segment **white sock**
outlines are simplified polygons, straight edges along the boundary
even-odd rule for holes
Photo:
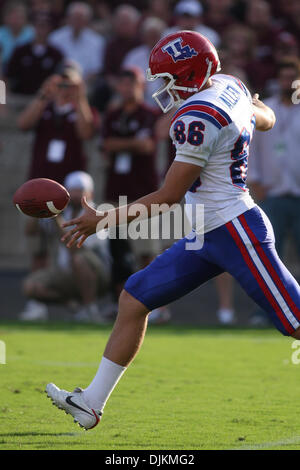
[[[93,380],[89,386],[83,391],[83,397],[88,406],[95,409],[102,411],[110,395],[117,384],[123,373],[125,372],[126,368],[115,363],[104,357],[102,357],[98,370]]]

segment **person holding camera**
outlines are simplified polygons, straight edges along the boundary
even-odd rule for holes
[[[85,86],[76,63],[65,62],[59,73],[51,76],[43,83],[38,93],[21,114],[18,119],[18,127],[24,131],[33,130],[33,142],[31,162],[27,177],[28,179],[39,178],[48,178],[63,184],[67,175],[76,171],[86,171],[87,161],[83,145],[85,140],[90,139],[94,134],[97,127],[97,115],[90,106],[87,100]],[[26,220],[25,232],[27,245],[31,258],[30,272],[45,268],[49,265],[52,249],[52,242],[42,229],[32,232],[30,220]],[[36,318],[36,312],[41,310],[34,299],[26,304],[25,311],[25,318]]]
[[[28,179],[44,177],[63,183],[66,175],[74,171],[86,171],[87,161],[83,146],[83,142],[93,137],[98,124],[98,118],[96,113],[90,106],[87,99],[85,86],[78,65],[70,62],[63,65],[60,74],[51,75],[43,84],[37,95],[21,114],[18,119],[18,126],[22,131],[34,130],[32,156]]]

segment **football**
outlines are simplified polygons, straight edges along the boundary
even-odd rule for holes
[[[70,199],[70,196],[67,190],[60,184],[50,179],[42,178],[37,178],[26,182],[14,193],[13,201],[18,210],[25,215],[38,218],[49,218],[57,216],[67,205]]]

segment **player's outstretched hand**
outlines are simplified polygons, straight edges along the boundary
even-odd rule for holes
[[[274,111],[268,106],[263,103],[259,98],[259,94],[255,93],[252,98],[253,109],[256,119],[256,129],[260,131],[268,131],[274,127],[276,121],[276,117]]]
[[[62,225],[63,228],[69,227],[73,227],[72,229],[68,230],[65,234],[60,240],[65,243],[68,248],[72,248],[76,244],[77,248],[80,248],[84,242],[88,237],[96,232],[98,222],[101,220],[101,215],[97,215],[96,210],[88,204],[86,198],[82,197],[82,206],[85,210],[82,216],[71,220],[67,222]]]

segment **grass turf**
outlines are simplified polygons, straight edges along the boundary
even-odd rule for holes
[[[70,418],[52,405],[43,392],[46,384],[51,381],[68,390],[72,390],[76,386],[86,386],[94,375],[111,328],[63,324],[31,325],[0,323],[0,340],[5,341],[7,350],[7,365],[0,365],[1,398],[0,405],[0,449],[131,449],[191,449],[300,449],[300,416],[297,410],[300,367],[291,362],[292,340],[272,330],[201,329],[188,327],[149,327],[142,350],[121,380],[106,406],[101,424],[89,432],[81,431]]]

